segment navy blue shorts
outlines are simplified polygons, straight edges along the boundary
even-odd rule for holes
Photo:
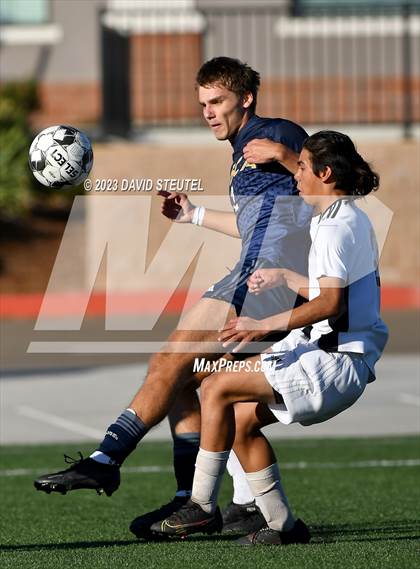
[[[282,286],[264,291],[257,296],[249,293],[246,282],[249,277],[256,269],[257,265],[261,268],[265,263],[252,262],[246,269],[241,261],[234,268],[230,273],[212,286],[203,294],[203,298],[211,298],[227,302],[234,307],[237,316],[246,316],[259,320],[290,309],[303,303],[304,299],[286,287]],[[261,350],[282,339],[290,333],[277,331],[269,333],[264,339],[264,345]],[[233,354],[234,358],[241,360],[256,354],[252,352],[247,354],[246,350]]]
[[[224,301],[232,305],[235,309],[237,316],[247,316],[256,319],[262,319],[267,317],[290,309],[302,303],[302,299],[292,291],[286,287],[282,286],[264,291],[257,296],[248,292],[247,281],[251,274],[258,268],[262,267],[261,262],[253,262],[245,264],[240,261],[229,274],[213,285],[203,294],[203,298],[211,298]]]

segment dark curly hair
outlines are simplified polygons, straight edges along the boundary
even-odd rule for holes
[[[233,58],[227,57],[216,57],[204,63],[197,73],[196,80],[196,85],[205,87],[219,84],[233,92],[241,98],[248,93],[252,93],[253,97],[253,102],[250,107],[250,112],[255,112],[257,98],[257,94],[260,84],[260,75],[247,64]]]
[[[351,139],[346,135],[335,131],[325,130],[316,133],[306,139],[302,147],[311,153],[312,167],[313,172],[318,175],[319,173],[324,171],[327,166],[331,168],[334,181],[337,189],[345,191],[347,195],[364,196],[378,189],[379,185],[379,175],[372,170],[370,166],[357,151],[355,146]]]

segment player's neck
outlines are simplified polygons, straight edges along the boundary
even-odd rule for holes
[[[343,198],[344,196],[341,191],[340,193],[329,194],[327,195],[319,196],[314,206],[314,210],[316,215],[321,215],[329,208],[330,208],[333,203]]]
[[[233,135],[229,139],[230,144],[233,146],[237,137],[240,132],[254,115],[255,114],[248,111],[246,112],[245,112],[239,125],[238,128]]]

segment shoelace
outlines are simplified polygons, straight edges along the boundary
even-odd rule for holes
[[[78,450],[79,459],[76,459],[68,455],[64,454],[64,459],[66,464],[70,464],[70,465],[74,466],[77,464],[78,464],[84,460],[84,458],[81,452],[79,451]]]

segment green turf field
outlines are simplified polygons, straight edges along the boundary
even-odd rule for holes
[[[0,472],[1,496],[1,524],[2,546],[0,556],[0,566],[5,569],[43,568],[157,568],[244,568],[262,569],[268,567],[295,569],[353,568],[410,569],[419,566],[420,446],[415,436],[381,439],[288,440],[275,443],[278,458],[283,467],[283,481],[296,514],[304,519],[311,529],[313,536],[311,544],[302,546],[243,548],[236,546],[233,538],[195,535],[184,541],[148,544],[136,540],[128,530],[128,524],[135,516],[170,499],[175,489],[170,467],[171,443],[146,443],[126,462],[120,490],[110,498],[88,491],[48,495],[34,490],[31,483],[37,473],[62,468],[62,452],[76,456],[77,450],[87,453],[93,447],[84,445],[19,446],[3,448]],[[230,499],[230,484],[228,476],[220,500],[222,506]],[[159,466],[156,472],[141,472],[148,466]]]

